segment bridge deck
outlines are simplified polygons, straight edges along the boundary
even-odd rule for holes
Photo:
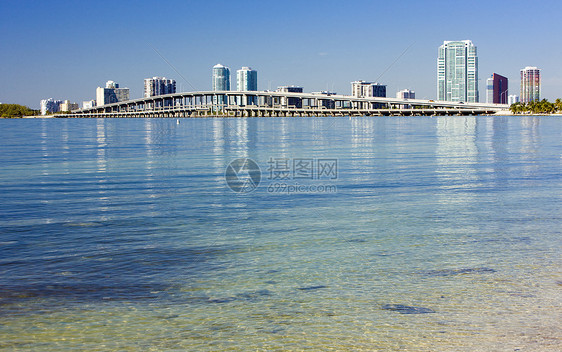
[[[374,97],[362,98],[340,95],[312,93],[290,93],[259,91],[246,92],[230,91],[214,91],[212,92],[196,92],[180,93],[144,98],[120,102],[73,111],[68,117],[190,117],[217,116],[353,116],[400,116],[423,115],[465,115],[492,114],[498,111],[507,109],[509,105],[435,101],[429,100]]]

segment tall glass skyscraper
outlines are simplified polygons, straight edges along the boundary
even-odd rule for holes
[[[257,91],[257,71],[252,69],[248,67],[241,67],[243,68],[237,71],[237,91]]]
[[[533,101],[540,101],[540,95],[541,83],[540,70],[536,67],[526,67],[521,70],[520,98],[521,102],[527,103]]]
[[[220,64],[218,64],[213,67],[212,82],[212,91],[230,91],[230,72],[229,68],[224,66]]]
[[[438,75],[437,79],[438,87],[438,99],[444,101],[479,102],[478,79],[478,62],[476,46],[468,39],[463,41],[444,41],[444,44],[439,47],[438,56]]]

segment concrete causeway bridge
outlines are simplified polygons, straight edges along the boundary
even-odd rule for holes
[[[166,117],[170,118],[189,117],[272,117],[295,116],[412,116],[416,115],[427,116],[494,114],[498,111],[508,109],[509,105],[499,104],[469,103],[411,99],[372,97],[363,98],[327,93],[295,93],[264,91],[201,91],[169,94],[114,103],[87,109],[74,110],[69,114],[56,116],[65,117]]]

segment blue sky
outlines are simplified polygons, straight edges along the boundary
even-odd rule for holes
[[[230,67],[232,73],[244,65],[258,70],[258,89],[273,89],[280,85],[303,85],[306,91],[332,90],[342,94],[350,94],[350,82],[359,79],[387,84],[389,96],[404,88],[414,89],[418,98],[434,99],[436,95],[436,64],[437,48],[445,40],[472,40],[478,49],[481,102],[485,100],[485,79],[495,72],[510,78],[510,94],[519,94],[519,70],[527,65],[542,68],[542,96],[550,100],[562,96],[562,2],[558,1],[412,1],[408,0],[396,1],[211,1],[59,1],[1,0],[0,9],[0,102],[24,104],[38,109],[40,99],[51,97],[79,102],[95,98],[95,88],[110,79],[131,90],[131,98],[142,97],[143,78],[162,75],[176,80],[180,90],[211,90],[211,66],[221,63]],[[189,81],[183,79],[156,53],[155,48]]]

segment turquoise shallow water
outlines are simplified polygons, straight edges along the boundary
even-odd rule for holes
[[[94,351],[161,350],[236,351],[259,350],[557,351],[562,348],[561,320],[562,119],[549,117],[364,118],[181,119],[179,125],[175,119],[50,119],[0,120],[0,195],[0,350],[16,351],[89,350]],[[250,193],[234,193],[225,182],[226,165],[238,158],[251,158],[262,169],[259,186]]]

